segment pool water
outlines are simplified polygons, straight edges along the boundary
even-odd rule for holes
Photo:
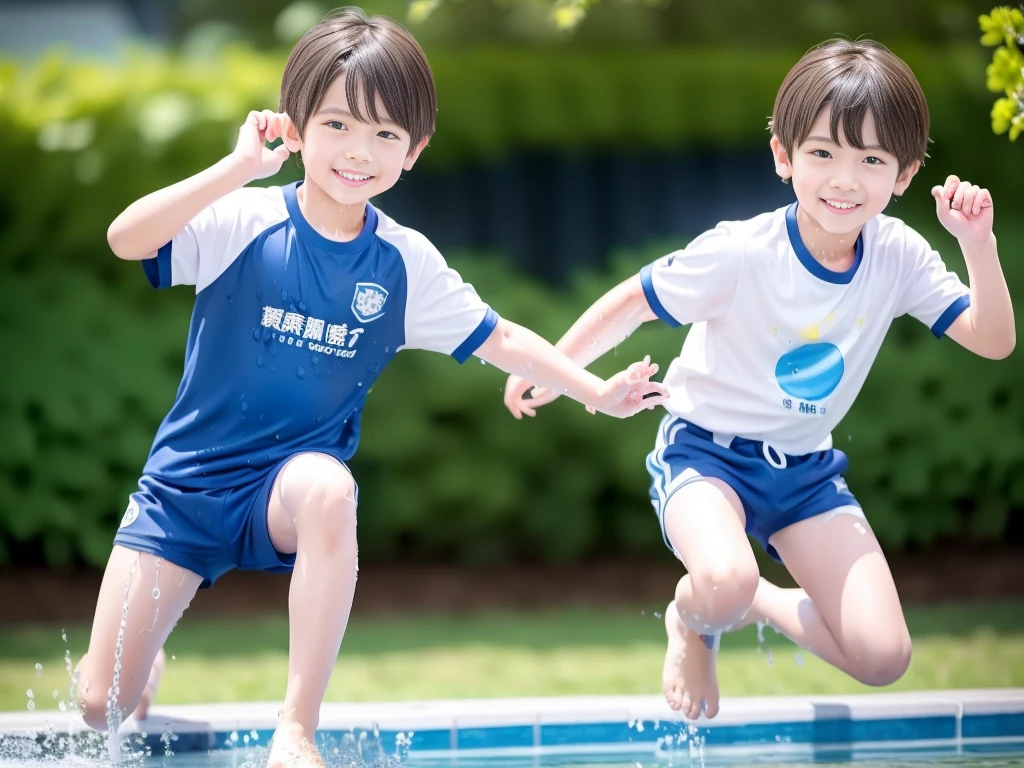
[[[417,758],[414,753],[404,760],[384,755],[369,759],[351,755],[332,755],[324,750],[328,768],[487,768],[743,768],[747,766],[761,768],[920,768],[927,765],[939,768],[1004,768],[1012,766],[1024,767],[1024,743],[1011,747],[995,745],[965,748],[959,755],[952,749],[881,751],[852,755],[849,749],[819,749],[810,754],[805,751],[790,758],[777,752],[773,754],[733,756],[723,753],[700,755],[687,752],[654,756],[649,752],[632,754],[598,755],[585,753],[512,757],[464,756]],[[145,768],[154,768],[158,765],[168,768],[265,768],[268,753],[265,748],[217,751],[206,754],[183,754],[169,758],[151,758],[144,763]]]

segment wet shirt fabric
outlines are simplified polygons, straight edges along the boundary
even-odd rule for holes
[[[296,197],[301,182],[284,187],[244,188],[227,195],[199,214],[186,228],[143,265],[153,286],[195,285],[196,299],[186,344],[183,376],[172,407],[157,432],[143,475],[184,490],[219,490],[250,483],[254,471],[266,470],[298,452],[322,451],[345,461],[355,453],[360,433],[360,415],[368,392],[391,359],[402,349],[424,349],[448,354],[463,363],[487,338],[499,319],[422,234],[401,226],[368,204],[363,230],[354,240],[339,243],[320,234],[303,217]]]
[[[294,186],[240,189],[209,206],[143,266],[153,286],[195,285],[196,299],[187,339],[183,376],[172,407],[158,430],[137,491],[131,495],[114,544],[153,555],[200,575],[205,588],[234,568],[288,573],[294,566],[295,554],[277,551],[267,525],[275,479],[287,463],[300,454],[317,453],[334,459],[343,473],[359,442],[361,411],[370,388],[397,351],[412,348],[442,352],[464,362],[488,337],[499,319],[421,234],[399,225],[368,204],[362,232],[351,242],[336,242],[318,233],[302,216]]]

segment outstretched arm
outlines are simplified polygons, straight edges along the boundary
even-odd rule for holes
[[[627,279],[609,291],[592,305],[557,342],[556,348],[579,366],[585,368],[627,338],[644,322],[656,319],[645,296],[639,275]],[[518,420],[522,415],[535,416],[534,408],[552,401],[561,394],[561,390],[549,386],[532,372],[509,371],[513,374],[506,384],[504,403]],[[535,389],[532,400],[525,399],[526,393],[532,386],[545,387],[546,393]]]
[[[525,378],[558,393],[563,393],[592,408],[613,416],[625,417],[660,405],[667,394],[664,386],[648,380],[658,371],[657,365],[650,364],[649,359],[634,364],[628,369],[605,381],[576,364],[571,358],[530,330],[506,320],[500,320],[488,338],[476,351],[475,355],[514,376]]]

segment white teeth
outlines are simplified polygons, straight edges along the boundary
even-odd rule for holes
[[[346,179],[356,181],[363,181],[371,178],[370,176],[354,174],[340,171],[336,171],[340,176]]]
[[[836,201],[832,200],[826,200],[825,202],[829,205],[836,208],[841,209],[850,209],[856,207],[857,204],[853,203]]]

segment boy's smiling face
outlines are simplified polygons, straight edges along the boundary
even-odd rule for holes
[[[403,170],[410,170],[428,141],[410,149],[409,131],[390,121],[379,95],[375,104],[379,122],[370,122],[369,110],[361,103],[359,111],[363,119],[356,119],[346,97],[345,75],[340,75],[330,86],[322,102],[310,118],[301,137],[293,130],[289,139],[289,149],[301,152],[307,179],[336,202],[344,206],[361,204],[392,187],[398,180]]]
[[[884,210],[894,194],[902,195],[921,164],[917,162],[900,172],[898,159],[880,146],[874,116],[868,111],[861,129],[862,149],[858,149],[847,142],[840,123],[839,144],[832,139],[830,129],[831,109],[827,104],[813,124],[807,138],[788,155],[778,139],[773,137],[771,141],[777,172],[782,178],[791,178],[801,212],[809,217],[824,230],[833,234],[857,234],[866,222]]]

